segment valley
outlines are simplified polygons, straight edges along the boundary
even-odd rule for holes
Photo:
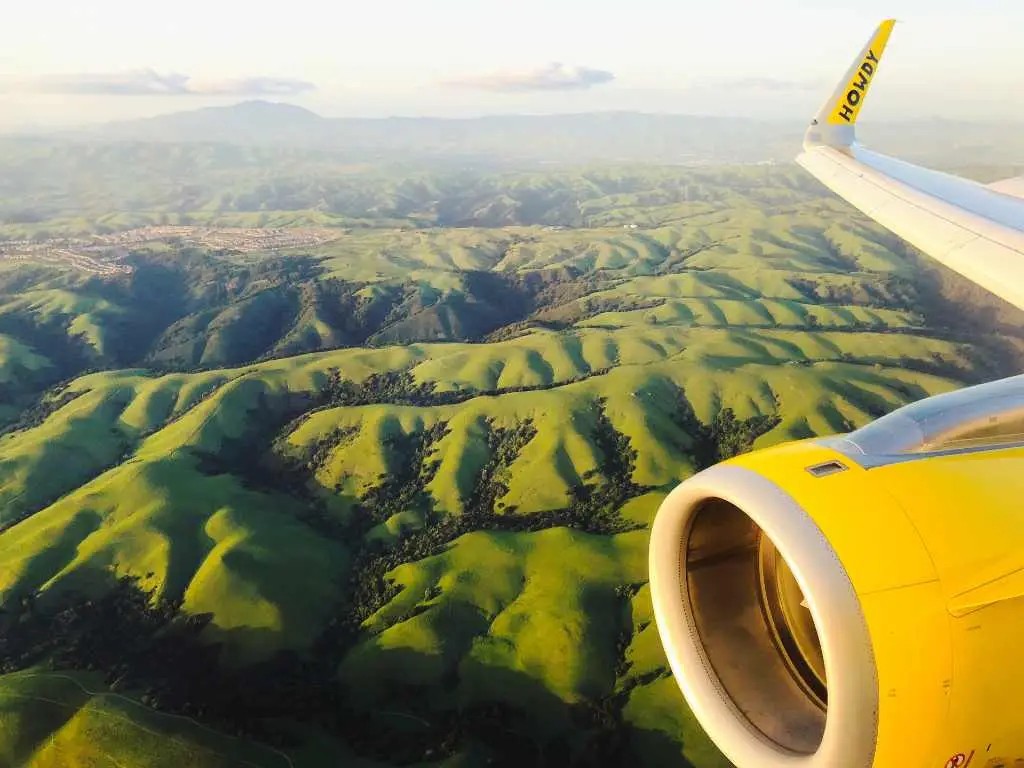
[[[27,262],[46,264],[66,265],[86,273],[101,275],[131,274],[132,267],[121,262],[128,256],[131,250],[151,243],[182,244],[210,250],[220,250],[241,253],[316,246],[340,237],[341,232],[327,229],[282,228],[220,228],[185,226],[152,226],[106,234],[98,234],[85,238],[58,238],[37,236],[30,240],[16,240],[0,241],[0,261]]]
[[[728,765],[699,729],[669,673],[656,633],[646,584],[648,527],[662,498],[681,478],[750,448],[853,429],[907,402],[1020,370],[1024,341],[1019,314],[932,266],[789,166],[605,167],[427,172],[399,181],[388,169],[363,170],[326,191],[307,179],[292,201],[235,207],[218,203],[251,182],[245,172],[203,181],[187,203],[171,188],[103,186],[100,215],[83,203],[39,194],[38,215],[3,218],[0,229],[10,239],[76,238],[117,252],[121,270],[105,273],[27,253],[0,263],[0,760],[11,765],[260,766],[686,765],[709,768]],[[145,192],[150,202],[133,207],[114,197]]]

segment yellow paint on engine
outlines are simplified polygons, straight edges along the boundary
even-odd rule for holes
[[[898,498],[927,545],[942,585],[944,604],[948,612],[955,673],[950,688],[950,709],[942,749],[951,754],[976,750],[983,755],[990,744],[992,753],[1024,759],[1024,714],[1019,705],[1019,691],[1024,690],[1024,654],[1021,650],[1024,624],[1024,449],[1002,449],[902,463],[876,470],[880,481]]]
[[[1005,755],[1024,759],[1024,712],[1017,703],[1024,686],[1024,594],[1024,449],[1009,449],[920,459],[865,471],[847,458],[809,441],[742,456],[731,461],[766,476],[786,491],[806,510],[832,545],[857,591],[872,640],[879,682],[878,720],[879,734],[874,768],[942,768],[956,754]],[[806,468],[832,460],[840,460],[848,470],[816,478]]]

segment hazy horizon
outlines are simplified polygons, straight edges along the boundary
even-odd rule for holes
[[[602,115],[606,116],[625,115],[655,118],[712,119],[741,122],[762,123],[766,125],[801,125],[806,122],[806,115],[781,115],[761,117],[754,115],[660,110],[622,109],[569,110],[560,112],[521,111],[469,112],[457,115],[392,113],[372,114],[328,114],[293,101],[286,101],[269,98],[232,99],[217,104],[201,103],[190,107],[168,108],[122,118],[98,115],[79,120],[49,121],[0,122],[0,136],[41,136],[94,129],[106,125],[117,125],[203,111],[209,109],[231,109],[254,103],[261,103],[283,107],[298,107],[326,120],[381,121],[445,121],[455,122],[481,120],[565,118]],[[1024,123],[1024,116],[973,116],[915,115],[908,114],[877,117],[862,129],[869,134],[873,127],[888,127],[904,125],[920,126],[934,120],[937,124],[1012,127]]]
[[[813,113],[877,22],[888,15],[900,20],[869,109],[871,119],[945,118],[1010,121],[1024,119],[1024,106],[1018,98],[1024,67],[1016,32],[1024,22],[1024,6],[1005,0],[988,0],[968,6],[948,0],[867,0],[854,9],[798,0],[774,3],[771,10],[732,0],[701,8],[686,2],[641,0],[627,8],[617,4],[528,0],[513,9],[503,4],[445,0],[427,7],[404,1],[381,8],[322,8],[308,0],[294,0],[287,16],[240,16],[236,9],[185,0],[161,18],[124,0],[99,0],[86,8],[59,0],[9,8],[0,43],[0,128],[59,127],[144,117],[258,98],[293,103],[328,117],[473,117],[500,114],[553,114],[616,111],[804,120]]]

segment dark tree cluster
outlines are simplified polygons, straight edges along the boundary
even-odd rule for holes
[[[322,437],[314,441],[305,452],[301,460],[305,470],[308,474],[313,475],[326,464],[331,455],[336,449],[350,440],[358,432],[358,428],[353,426],[336,427]]]
[[[725,460],[750,451],[757,438],[771,431],[782,421],[778,414],[761,414],[745,419],[739,419],[731,408],[723,408],[715,416],[710,424],[704,424],[698,420],[689,403],[680,391],[680,403],[673,418],[676,424],[691,437],[694,446],[690,449],[696,469],[704,469]]]
[[[827,305],[850,305],[874,308],[911,310],[915,308],[916,296],[912,287],[900,281],[891,279],[877,282],[860,281],[843,284],[834,284],[809,278],[789,277],[786,281],[804,296],[804,300],[814,304]],[[840,269],[842,273],[848,270]]]
[[[0,619],[0,668],[5,673],[43,664],[55,669],[74,669],[104,672],[107,684],[116,689],[142,690],[141,701],[154,706],[173,703],[173,708],[185,712],[190,711],[190,705],[181,688],[187,678],[209,676],[216,673],[218,649],[197,642],[198,635],[211,619],[210,615],[180,616],[180,602],[163,600],[140,588],[136,578],[123,577],[106,593],[94,599],[75,593],[66,593],[43,608],[36,596],[30,595],[6,601]]]
[[[742,420],[738,419],[731,408],[723,408],[715,417],[710,427],[710,441],[715,445],[715,461],[722,461],[752,450],[754,441],[762,435],[767,433],[781,422],[781,418],[774,414],[769,415],[761,414]]]
[[[595,472],[585,479],[599,478],[597,484],[583,483],[572,488],[570,506],[559,514],[565,525],[596,533],[615,533],[627,530],[631,527],[620,518],[619,511],[628,500],[644,493],[649,489],[635,483],[632,479],[638,454],[627,436],[617,430],[607,415],[603,400],[596,403],[596,424],[592,437],[601,454],[601,463]]]
[[[29,429],[40,425],[52,414],[72,401],[88,392],[88,389],[70,390],[65,386],[46,393],[33,404],[22,412],[16,421],[4,426],[0,426],[0,435],[11,432]],[[4,402],[1,397],[0,402]]]
[[[497,511],[498,500],[508,492],[508,471],[524,447],[536,436],[537,431],[530,419],[509,428],[497,427],[490,423],[487,434],[488,460],[479,472],[475,485],[466,502],[464,514],[474,518],[483,518],[493,516]],[[513,513],[514,509],[505,510],[506,515]]]
[[[318,408],[333,407],[351,407],[375,404],[385,404],[421,407],[432,407],[458,404],[479,397],[490,397],[519,392],[546,391],[607,374],[610,368],[599,368],[579,376],[545,384],[505,387],[487,390],[454,390],[438,391],[434,382],[416,382],[411,372],[407,370],[393,371],[370,375],[361,382],[355,382],[344,378],[338,369],[331,370],[327,381],[320,392]]]
[[[339,369],[331,369],[328,380],[321,391],[321,402],[328,407],[347,407],[374,404],[384,404],[418,406],[430,406],[451,404],[467,397],[461,393],[436,393],[434,383],[417,383],[408,370],[372,374],[361,382],[355,382],[343,377]]]
[[[364,525],[381,523],[398,513],[409,510],[417,510],[425,515],[430,512],[431,503],[425,489],[435,475],[440,463],[438,459],[428,460],[437,444],[447,433],[447,423],[440,422],[422,432],[410,434],[400,433],[387,437],[384,442],[386,450],[391,454],[390,466],[394,468],[380,477],[381,483],[365,493],[358,506],[358,511],[366,513]]]

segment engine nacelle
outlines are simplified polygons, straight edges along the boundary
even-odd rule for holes
[[[742,456],[698,474],[678,486],[663,502],[653,527],[650,552],[650,582],[659,632],[675,677],[698,720],[726,756],[741,768],[1024,768],[1024,376],[925,400],[897,411],[848,436],[795,443]]]

